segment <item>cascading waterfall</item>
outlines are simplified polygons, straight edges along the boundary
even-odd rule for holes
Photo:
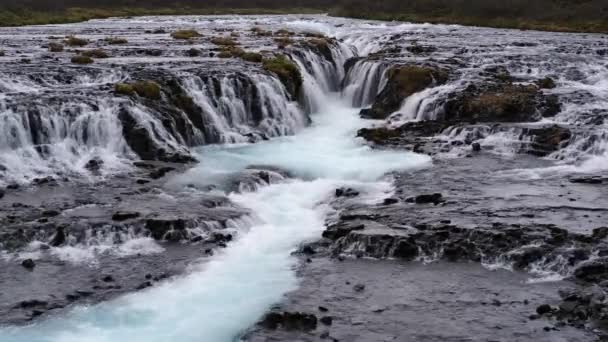
[[[375,61],[360,60],[355,62],[344,78],[342,96],[355,107],[366,107],[372,104],[376,96],[386,84],[386,76],[387,64]]]

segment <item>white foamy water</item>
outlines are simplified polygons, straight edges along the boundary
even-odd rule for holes
[[[201,165],[171,181],[173,186],[184,184],[204,184],[254,164],[263,164],[283,167],[302,179],[290,180],[264,187],[255,192],[235,193],[229,195],[234,202],[250,209],[257,215],[257,223],[247,228],[233,244],[208,262],[195,266],[188,275],[142,292],[127,295],[116,300],[89,307],[77,307],[62,317],[54,317],[31,326],[0,329],[0,340],[4,342],[39,342],[182,341],[234,341],[270,307],[298,285],[294,270],[297,261],[291,254],[300,243],[319,237],[324,228],[324,218],[329,209],[328,202],[335,188],[346,184],[362,190],[364,201],[377,201],[391,194],[391,185],[383,175],[392,170],[424,167],[430,163],[430,157],[399,151],[374,151],[354,139],[356,129],[366,124],[357,115],[358,110],[350,108],[339,101],[326,99],[324,110],[314,116],[313,125],[297,136],[285,137],[254,145],[208,147],[200,150]]]

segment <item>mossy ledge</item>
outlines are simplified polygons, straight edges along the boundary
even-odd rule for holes
[[[262,61],[262,65],[263,69],[276,75],[285,86],[293,98],[298,98],[303,81],[301,73],[296,64],[284,55],[278,55],[272,58],[267,58]]]
[[[131,96],[138,94],[138,96],[150,99],[161,99],[161,88],[159,84],[153,81],[148,80],[144,80],[131,83],[119,83],[115,84],[114,90],[116,94]]]

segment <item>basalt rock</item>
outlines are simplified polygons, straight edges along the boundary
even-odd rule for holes
[[[360,115],[365,118],[380,119],[385,119],[399,108],[405,98],[413,94],[429,87],[444,84],[448,79],[448,75],[447,71],[437,68],[424,66],[408,65],[404,66],[394,66],[387,71],[387,82],[385,86],[377,96],[371,108],[362,110]]]
[[[285,312],[281,313],[273,312],[269,312],[258,325],[270,330],[275,330],[281,328],[290,331],[305,331],[303,332],[314,330],[317,328],[317,317],[313,314],[298,312]]]

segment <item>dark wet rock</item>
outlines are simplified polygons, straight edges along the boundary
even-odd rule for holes
[[[536,312],[540,315],[544,315],[552,312],[552,310],[553,310],[551,306],[547,304],[542,304],[544,305],[540,305],[536,310]]]
[[[474,152],[478,152],[481,151],[481,145],[478,143],[476,142],[471,144],[471,147]]]
[[[285,312],[281,313],[273,312],[269,312],[258,324],[266,329],[273,330],[281,328],[290,331],[301,331],[305,332],[317,329],[317,317],[313,314],[298,312]]]
[[[331,326],[333,321],[333,318],[330,316],[324,316],[319,319],[319,320],[321,323],[327,326]]]
[[[445,201],[442,194],[440,193],[435,193],[433,194],[424,194],[413,197],[406,199],[406,202],[414,203],[419,204],[426,204],[431,203],[436,205]]]
[[[90,171],[93,172],[98,172],[101,168],[103,164],[103,161],[100,159],[97,158],[89,160],[85,165],[85,168]]]
[[[399,202],[399,199],[397,198],[385,198],[383,201],[383,205],[390,205],[395,204]]]
[[[134,212],[121,211],[114,213],[112,216],[112,220],[117,221],[123,221],[136,218],[140,216],[140,212]]]
[[[113,282],[115,281],[113,276],[111,275],[107,275],[102,278],[103,283],[104,282]]]
[[[55,234],[49,243],[50,246],[57,247],[63,245],[66,241],[66,234],[63,226],[58,226],[57,228],[56,226],[56,230]]]
[[[394,66],[387,71],[388,80],[385,86],[377,96],[371,108],[362,110],[360,115],[365,118],[380,119],[385,119],[399,108],[404,99],[413,94],[429,87],[442,84],[446,82],[448,78],[448,72],[437,68],[412,65],[405,66]]]
[[[556,87],[555,81],[551,78],[550,77],[546,77],[544,78],[539,80],[535,83],[542,89],[552,89]]]
[[[361,292],[365,290],[365,285],[363,284],[357,284],[353,286],[353,290],[356,292]]]
[[[35,267],[35,262],[31,259],[26,259],[22,261],[21,265],[25,268],[29,270],[33,270]]]
[[[357,190],[350,188],[339,188],[335,190],[335,196],[338,197],[355,197],[359,195],[359,193]]]
[[[24,309],[46,307],[49,303],[46,301],[35,299],[31,299],[33,300],[29,300],[23,301],[16,305],[16,307]]]
[[[576,268],[574,275],[576,279],[588,282],[599,282],[608,279],[608,259],[604,258],[601,258],[589,261]]]
[[[152,283],[150,281],[146,281],[138,285],[135,289],[138,290],[142,290],[144,289],[152,286]]]
[[[527,129],[523,133],[532,137],[532,141],[528,150],[527,153],[542,157],[567,146],[570,141],[572,134],[569,129],[556,125],[550,126],[550,127]]]
[[[146,227],[150,232],[152,237],[156,240],[162,240],[164,239],[172,241],[178,241],[186,237],[185,234],[186,223],[185,220],[177,218],[169,218],[165,219],[161,218],[146,219]]]
[[[42,216],[47,217],[54,217],[60,215],[60,212],[56,210],[46,210],[42,212]]]
[[[600,176],[584,176],[580,177],[572,177],[568,180],[573,183],[588,184],[601,184],[606,181],[608,181],[608,178]]]
[[[166,167],[161,167],[153,171],[149,174],[150,178],[154,179],[158,179],[163,177],[168,173],[174,171],[175,169],[174,167],[164,166]]]
[[[368,141],[380,145],[415,143],[419,141],[418,138],[432,136],[441,132],[451,125],[448,123],[436,121],[419,121],[417,122],[410,122],[396,128],[383,127],[373,128],[363,128],[358,131],[357,136],[361,137]]]

